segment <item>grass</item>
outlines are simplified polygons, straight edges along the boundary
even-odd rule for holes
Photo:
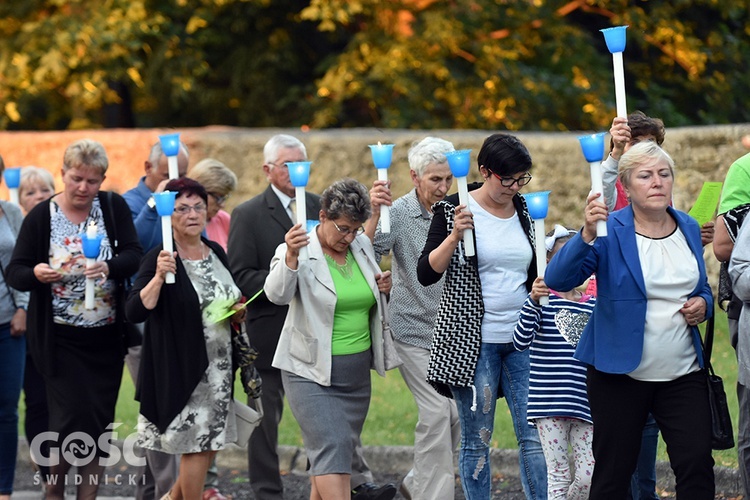
[[[416,404],[397,370],[392,370],[383,379],[373,372],[372,381],[373,385],[371,406],[362,435],[362,443],[367,446],[384,445],[412,445],[417,416]],[[737,366],[734,352],[729,343],[727,323],[725,314],[717,308],[716,326],[713,358],[712,362],[716,373],[723,378],[736,435],[738,417],[738,407],[736,393]],[[126,369],[124,374],[116,411],[116,422],[123,423],[116,429],[120,440],[134,431],[139,405],[134,400],[134,386]],[[493,447],[511,449],[517,447],[509,410],[504,402],[500,402],[497,406],[494,432],[492,442]],[[286,404],[279,432],[279,444],[302,446],[299,428]],[[737,453],[735,449],[714,452],[714,458],[718,466],[737,467]],[[659,460],[667,460],[664,442],[660,440],[658,455]],[[238,395],[243,393],[238,383],[235,390]],[[25,411],[22,399],[20,407],[22,418]]]

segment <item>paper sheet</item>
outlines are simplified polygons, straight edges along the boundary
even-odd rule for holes
[[[689,212],[689,215],[696,219],[701,226],[713,219],[716,210],[719,203],[723,182],[704,182],[703,186],[695,203]]]

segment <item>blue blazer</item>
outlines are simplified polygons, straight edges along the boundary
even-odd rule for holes
[[[632,206],[610,214],[607,224],[609,237],[597,238],[592,246],[584,242],[580,233],[570,240],[554,255],[545,272],[544,281],[550,288],[558,290],[570,290],[580,285],[595,272],[597,279],[597,304],[579,342],[574,357],[605,373],[622,374],[632,372],[640,363],[642,355],[647,299],[645,286],[637,248]],[[686,214],[668,207],[668,212],[676,221],[697,261],[700,275],[698,284],[689,297],[699,296],[705,299],[707,306],[706,318],[713,314],[713,296],[707,279],[699,226],[696,221]],[[693,342],[700,366],[703,367],[703,355],[698,327],[692,327]]]

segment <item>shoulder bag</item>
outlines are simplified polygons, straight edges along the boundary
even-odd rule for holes
[[[717,450],[731,449],[735,446],[732,424],[725,391],[722,378],[715,374],[711,362],[711,356],[714,333],[714,317],[712,316],[707,321],[704,345],[704,364],[707,375],[708,392],[711,415],[712,449]]]

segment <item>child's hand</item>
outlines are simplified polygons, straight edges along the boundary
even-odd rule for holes
[[[538,305],[542,296],[549,296],[549,289],[544,282],[542,277],[537,277],[532,285],[532,289],[530,293],[531,297]]]

